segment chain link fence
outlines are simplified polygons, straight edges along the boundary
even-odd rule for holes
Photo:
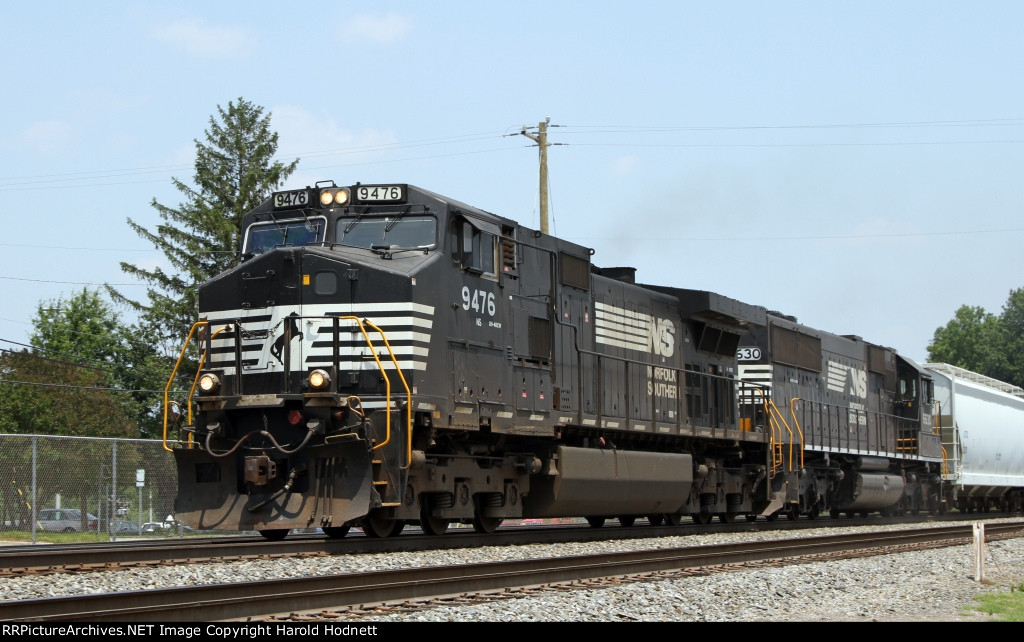
[[[36,435],[0,435],[0,539],[37,542],[74,541],[106,541],[149,535],[182,535],[182,530],[172,517],[177,484],[177,474],[173,457],[159,440],[120,439]]]

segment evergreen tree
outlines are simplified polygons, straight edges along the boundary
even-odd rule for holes
[[[274,160],[279,136],[270,130],[270,114],[265,115],[262,108],[240,98],[225,108],[217,107],[217,118],[211,116],[204,143],[195,139],[196,155],[193,187],[175,178],[172,182],[185,198],[177,207],[166,206],[154,199],[151,203],[163,221],[150,231],[129,217],[129,226],[163,253],[170,267],[148,269],[125,262],[120,263],[124,272],[148,283],[146,303],[132,300],[107,285],[113,299],[139,312],[140,322],[158,343],[164,355],[174,355],[197,318],[197,289],[199,284],[231,265],[239,254],[241,238],[239,226],[243,214],[260,203],[294,171],[299,159],[286,164]]]

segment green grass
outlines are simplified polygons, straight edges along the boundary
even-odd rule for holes
[[[67,544],[105,542],[110,541],[110,535],[105,532],[98,533],[94,531],[65,533],[61,532],[50,532],[38,530],[36,536],[36,543]],[[32,543],[32,533],[28,531],[7,529],[0,531],[0,541]],[[142,535],[144,539],[178,538],[178,534],[175,530],[163,533],[149,534]],[[116,540],[123,540],[138,536],[119,534]],[[186,537],[202,535],[195,533],[184,533]]]
[[[976,604],[965,607],[964,615],[973,615],[980,613],[990,616],[992,621],[1011,622],[1024,622],[1024,583],[1011,588],[1009,592],[980,595],[975,598]]]
[[[102,541],[106,541],[110,538],[106,533],[98,534],[92,531],[88,532],[78,532],[68,533],[48,532],[40,530],[36,532],[36,541],[57,544],[66,544]],[[8,529],[0,531],[0,541],[32,543],[32,533],[28,531]]]

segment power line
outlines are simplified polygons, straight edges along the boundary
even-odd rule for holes
[[[909,121],[854,123],[772,125],[726,126],[652,126],[630,125],[563,125],[568,129],[575,128],[579,129],[604,130],[597,133],[630,133],[680,131],[747,131],[770,130],[799,130],[897,128],[987,126],[1013,126],[1024,125],[1024,117],[1012,117],[1008,118],[931,121]]]
[[[164,174],[176,171],[186,171],[194,168],[194,164],[183,164],[152,167],[130,168],[75,172],[56,174],[0,177],[0,191],[8,191],[12,189],[39,189],[63,186],[53,184],[103,179],[137,176],[160,173]],[[326,156],[360,154],[436,145],[445,145],[503,138],[503,134],[485,132],[432,138],[404,143],[384,143],[372,145],[338,148],[308,152],[293,153],[280,153],[274,156],[274,160],[287,161],[296,158],[316,158]]]
[[[567,237],[567,240],[601,240],[616,239],[634,241],[696,242],[730,242],[753,241],[791,241],[814,240],[837,240],[883,238],[903,238],[937,236],[953,236],[983,234],[998,234],[1016,232],[1024,232],[1024,228],[1009,228],[1005,229],[922,232],[833,235],[789,236],[759,236],[737,237],[672,237],[668,236],[648,237],[625,237],[621,236],[609,237],[583,237],[579,236]]]
[[[163,394],[164,390],[127,389],[112,387],[86,386],[81,386],[66,384],[61,384],[0,379],[0,383],[16,385],[24,385],[53,388],[101,391],[108,391],[130,393],[142,393]]]
[[[31,282],[44,283],[80,285],[103,286],[109,285],[118,286],[145,286],[148,284],[142,283],[107,283],[85,282],[79,282],[52,280],[34,279],[14,277],[4,276],[0,276],[0,279]]]
[[[562,125],[564,135],[625,134],[679,132],[705,132],[808,131],[874,129],[922,128],[1009,127],[1024,125],[1024,117],[952,120],[770,125],[676,125],[654,126],[628,125]],[[90,187],[123,184],[123,182],[83,183],[89,181],[170,173],[194,168],[193,164],[181,164],[35,175],[0,177],[0,191],[47,189],[70,187]],[[481,132],[443,136],[403,142],[384,143],[292,153],[278,153],[275,160],[288,161],[297,158],[303,159],[385,152],[422,147],[449,145],[507,138],[509,133]],[[999,140],[941,141],[878,143],[821,143],[816,146],[961,145],[965,144],[1022,143],[1020,139]],[[633,147],[760,147],[813,146],[809,144],[748,145],[718,144],[693,145],[679,144],[646,145],[639,143],[624,144]],[[455,153],[381,161],[360,160],[359,165],[447,157],[482,152],[459,152]],[[616,146],[610,143],[575,143],[590,146]],[[132,183],[165,181],[165,178],[137,181]],[[349,166],[335,164],[311,169]]]

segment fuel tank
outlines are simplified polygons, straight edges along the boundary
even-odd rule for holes
[[[570,447],[562,446],[540,474],[531,479],[531,493],[524,500],[524,514],[531,517],[588,516],[608,516],[667,513],[676,513],[688,499],[693,481],[692,457],[688,454],[671,454]]]
[[[845,510],[874,510],[886,508],[894,505],[900,500],[905,488],[905,483],[902,477],[894,474],[858,472],[854,474],[852,497],[851,501],[838,508]]]

